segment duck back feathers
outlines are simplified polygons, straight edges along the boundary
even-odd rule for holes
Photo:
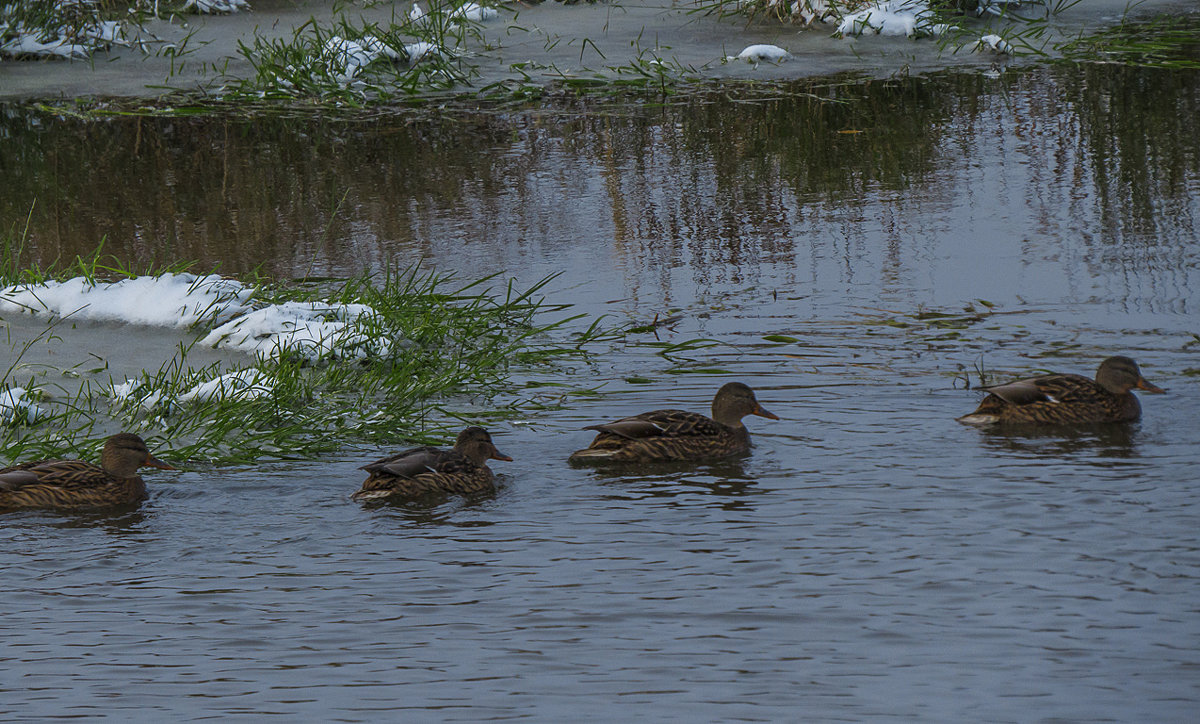
[[[32,461],[0,469],[0,508],[52,507],[57,508],[98,507],[136,503],[146,497],[146,488],[143,480],[137,473],[138,467],[147,466],[170,470],[175,469],[153,456],[139,436],[128,433],[121,433],[108,438],[102,451],[100,466],[86,461],[68,459]]]
[[[1146,381],[1133,359],[1118,356],[1109,358],[1100,364],[1095,380],[1074,374],[1054,374],[1022,379],[1003,384],[984,387],[989,393],[974,412],[958,418],[960,422],[979,425],[1006,424],[1028,425],[1033,424],[1060,425],[1135,421],[1140,418],[1141,406],[1131,389],[1139,389],[1153,393],[1163,393],[1161,389]]]
[[[481,427],[468,427],[460,433],[453,449],[447,450],[429,446],[413,448],[360,467],[369,474],[361,489],[351,496],[353,500],[367,500],[387,498],[416,498],[434,494],[453,494],[470,495],[494,491],[494,474],[484,463],[490,459],[512,461],[510,457],[496,449],[489,434]]]
[[[584,427],[599,433],[589,446],[572,454],[570,462],[612,462],[697,460],[743,454],[750,449],[750,436],[741,419],[751,414],[774,419],[778,417],[760,406],[751,388],[741,383],[728,383],[720,389],[714,398],[712,418],[697,413],[674,409],[656,410],[617,420]]]

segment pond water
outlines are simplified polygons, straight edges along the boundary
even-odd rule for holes
[[[526,285],[555,272],[547,297],[614,321],[680,319],[570,366],[516,372],[513,395],[553,403],[514,421],[489,423],[506,462],[496,496],[423,507],[365,507],[348,501],[375,449],[310,462],[149,473],[150,499],[136,510],[92,514],[6,513],[2,526],[5,718],[84,716],[165,720],[240,715],[338,719],[755,721],[1193,721],[1200,701],[1200,445],[1200,340],[1200,72],[1063,64],[1002,74],[950,73],[889,81],[817,80],[768,89],[606,102],[559,98],[531,107],[373,117],[368,120],[122,118],[84,123],[6,106],[0,121],[3,219],[30,219],[25,254],[44,261],[89,252],[102,237],[108,252],[132,261],[195,259],[231,272],[337,276],[416,262],[471,278],[495,271]],[[1143,397],[1144,421],[1130,426],[1068,433],[990,434],[953,421],[976,405],[980,369],[993,381],[1049,368],[1091,374],[1104,356],[1129,353],[1168,395]],[[716,387],[731,378],[748,382],[779,421],[751,418],[753,454],[724,464],[605,470],[568,467],[565,457],[591,439],[583,425],[661,406],[706,410]],[[716,341],[667,355],[653,342]],[[600,395],[555,395],[590,387]]]

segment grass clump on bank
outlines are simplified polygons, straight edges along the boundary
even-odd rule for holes
[[[257,31],[251,44],[239,43],[239,54],[252,65],[254,77],[228,80],[223,96],[274,99],[310,99],[356,104],[367,100],[379,102],[431,91],[443,91],[468,82],[478,71],[461,48],[468,40],[481,41],[480,24],[497,16],[497,10],[466,0],[429,0],[426,10],[415,2],[405,17],[392,16],[385,24],[349,17],[342,3],[334,4],[335,21],[324,25],[314,17],[294,29],[289,37],[269,37]]]
[[[119,300],[133,281],[167,297],[183,288],[199,289],[215,275],[196,276],[177,269],[146,276],[115,265],[100,265],[97,259],[71,262],[57,271],[5,268],[0,279],[0,316],[34,312],[51,318],[44,332],[27,341],[12,340],[16,359],[0,370],[0,459],[11,460],[93,451],[101,439],[118,430],[136,431],[173,460],[242,464],[262,459],[305,459],[349,445],[433,439],[463,416],[469,405],[483,405],[507,388],[509,370],[579,353],[577,347],[554,345],[547,332],[568,320],[545,324],[538,317],[559,309],[538,296],[547,279],[521,291],[509,284],[494,289],[495,277],[469,282],[415,268],[388,271],[383,277],[316,283],[222,280],[236,291],[232,301],[210,304],[186,329],[191,338],[158,367],[126,378],[104,378],[104,367],[35,376],[20,362],[32,347],[52,339],[69,345],[72,327],[88,310],[55,309],[55,297],[84,285],[101,299]],[[239,333],[213,334],[223,325],[263,312],[278,319],[243,331],[257,345],[249,355],[230,343]],[[233,361],[193,365],[192,359],[205,346],[227,349]],[[130,326],[120,332],[136,345],[138,336],[160,333],[152,326]]]

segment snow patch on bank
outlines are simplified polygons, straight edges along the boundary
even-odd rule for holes
[[[33,393],[21,387],[15,387],[0,391],[0,423],[9,424],[16,422],[27,422],[31,423],[46,416],[46,411],[32,402]]]
[[[192,11],[204,14],[224,14],[237,12],[241,10],[248,10],[250,7],[248,0],[187,0],[182,9],[184,11]]]
[[[66,18],[71,11],[86,13],[92,11],[82,22],[54,24],[34,17],[34,25],[27,24],[28,16],[23,14],[21,5],[0,1],[0,57],[26,58],[35,57],[84,58],[115,43],[127,43],[121,21],[99,20],[98,9],[89,8],[87,0],[61,0],[53,7],[59,18]]]
[[[361,73],[364,68],[379,59],[412,64],[429,57],[447,55],[433,43],[421,41],[405,44],[399,51],[373,36],[368,35],[356,40],[347,39],[337,36],[332,36],[326,41],[323,52],[323,59],[331,74],[336,75],[341,83],[348,83]]]
[[[727,61],[741,60],[756,65],[761,62],[781,63],[791,57],[790,53],[784,49],[774,45],[766,44],[755,44],[747,47],[735,56],[727,56]]]
[[[213,275],[204,276],[168,273],[157,277],[140,277],[111,282],[92,282],[79,276],[62,282],[50,281],[40,284],[15,285],[0,289],[0,312],[25,312],[66,317],[76,320],[129,323],[147,326],[186,327],[205,321],[222,321],[250,310],[246,303],[253,291],[240,283]]]
[[[843,15],[836,33],[846,36],[855,36],[867,33],[892,36],[911,36],[919,34],[938,34],[945,31],[945,27],[933,24],[934,15],[927,0],[880,0],[857,12]]]
[[[360,304],[329,304],[314,302],[287,302],[255,310],[230,321],[214,329],[199,342],[203,345],[238,350],[271,359],[289,352],[313,360],[330,357],[345,358],[364,358],[370,355],[384,355],[391,351],[391,339],[373,338],[364,332],[362,324],[370,325],[376,314],[373,308]]]
[[[93,282],[78,277],[66,281],[16,285],[0,289],[0,313],[21,312],[79,320],[178,328],[215,325],[200,341],[202,345],[245,352],[259,357],[276,358],[289,353],[311,361],[326,359],[362,359],[371,356],[384,356],[407,348],[413,344],[393,331],[378,333],[382,325],[375,310],[368,305],[315,302],[287,302],[255,306],[251,301],[255,290],[239,282],[214,275],[202,276],[169,273],[156,277],[140,277],[112,282]]]
[[[106,394],[116,402],[127,407],[136,407],[146,411],[164,408],[168,410],[180,403],[197,402],[207,402],[213,400],[252,400],[268,396],[273,392],[274,386],[269,377],[257,368],[247,368],[226,373],[208,381],[202,382],[174,397],[168,397],[162,390],[152,387],[147,380],[128,380],[120,384],[114,384]]]

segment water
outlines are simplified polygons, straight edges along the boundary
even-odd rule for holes
[[[148,474],[152,498],[135,511],[81,515],[8,513],[0,530],[6,628],[1,656],[5,718],[96,716],[163,720],[244,714],[328,719],[766,721],[1193,721],[1200,697],[1198,420],[1196,294],[1200,284],[1200,77],[1195,72],[1067,65],[986,77],[953,73],[886,83],[843,80],[780,88],[765,97],[687,96],[659,104],[579,104],[366,123],[125,119],[81,125],[7,111],[0,129],[0,162],[14,180],[0,197],[5,218],[22,217],[36,196],[27,254],[45,259],[87,252],[104,235],[107,250],[129,259],[197,259],[235,272],[259,265],[280,276],[348,274],[416,260],[470,277],[496,270],[527,283],[559,270],[548,297],[621,320],[681,315],[659,340],[715,339],[721,344],[663,356],[649,333],[567,369],[519,371],[513,394],[557,403],[561,388],[520,385],[550,382],[602,390],[491,428],[512,463],[494,462],[502,486],[494,497],[422,507],[365,507],[348,502],[374,449],[316,461]],[[1090,374],[1105,355],[1128,352],[1169,395],[1144,397],[1142,423],[1069,434],[996,434],[953,422],[977,403],[978,366],[1000,380],[1046,367]],[[702,410],[726,379],[746,380],[781,421],[748,420],[757,448],[742,461],[605,472],[564,463],[590,436],[581,425],[664,405]]]

